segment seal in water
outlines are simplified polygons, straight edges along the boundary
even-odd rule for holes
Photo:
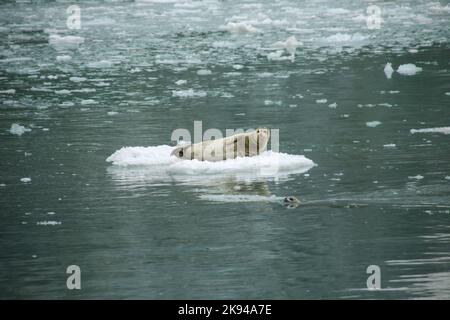
[[[200,161],[219,161],[229,159],[233,159],[237,157],[249,157],[258,155],[267,149],[267,145],[270,137],[270,131],[266,128],[258,128],[257,130],[247,133],[241,133],[220,139],[214,140],[209,140],[198,143],[185,146],[176,147],[170,155],[174,155],[178,158],[186,160],[191,160],[196,159]]]

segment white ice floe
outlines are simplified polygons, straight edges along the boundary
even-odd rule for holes
[[[221,28],[232,33],[256,33],[260,31],[249,23],[244,21],[245,22],[229,22],[224,26]]]
[[[69,80],[73,82],[83,82],[87,80],[87,78],[83,77],[72,76],[74,77],[70,77]]]
[[[380,121],[369,121],[371,122],[366,122],[366,126],[369,127],[376,127],[382,124],[381,123]]]
[[[177,85],[182,85],[187,83],[187,80],[179,80],[174,83]]]
[[[302,45],[302,43],[301,42],[297,40],[295,36],[290,36],[284,41],[279,41],[273,44],[273,47],[280,50],[284,50],[288,53],[289,57],[288,55],[289,60],[294,61],[295,57],[296,50],[298,46]],[[277,50],[276,55],[271,56],[271,58],[268,57],[269,60],[274,60],[282,58],[281,54],[280,56],[278,51]]]
[[[422,71],[422,68],[410,63],[408,64],[404,64],[399,66],[397,70],[398,73],[404,75],[414,75],[417,73]]]
[[[16,90],[14,89],[8,89],[6,90],[0,90],[0,94],[15,94],[16,92]]]
[[[394,69],[392,68],[392,64],[388,62],[388,64],[387,62],[384,68],[384,72],[387,78],[387,79],[391,79],[392,77],[393,72],[394,74]]]
[[[319,104],[323,104],[327,103],[327,99],[319,99],[315,101],[317,102],[315,103]]]
[[[29,177],[23,177],[25,178],[21,178],[20,181],[24,183],[28,183],[31,182],[31,178]]]
[[[90,68],[97,68],[99,69],[106,68],[104,69],[109,68],[113,66],[113,62],[108,60],[100,60],[102,61],[91,62],[87,64],[87,67]]]
[[[386,144],[382,146],[385,148],[396,148],[396,144],[390,143],[392,144]]]
[[[445,95],[450,96],[450,92],[446,92]]]
[[[408,176],[409,179],[422,180],[424,177],[421,175],[418,175],[414,176]]]
[[[59,62],[63,62],[71,60],[73,58],[69,55],[58,55],[57,57],[56,55],[56,60]]]
[[[211,70],[205,69],[201,69],[197,71],[197,75],[203,76],[204,75],[210,75],[212,74]]]
[[[166,145],[143,147],[124,147],[118,150],[105,160],[112,163],[115,166],[131,168],[136,167],[145,167],[147,171],[156,176],[160,176],[164,175],[169,176],[175,175],[190,176],[211,176],[231,174],[239,174],[276,176],[278,174],[284,172],[291,172],[296,173],[305,172],[315,165],[313,161],[301,155],[294,155],[269,151],[264,152],[258,156],[250,157],[240,157],[217,162],[179,159],[170,154],[176,148]]]
[[[113,116],[118,114],[118,112],[114,111],[111,111],[107,112],[108,117],[109,116]]]
[[[31,128],[27,128],[18,124],[14,123],[13,125],[12,123],[10,130],[8,131],[12,134],[20,136],[26,132],[29,132],[33,130]]]
[[[333,108],[334,109],[338,107],[336,106],[338,106],[336,102],[328,105],[329,108]]]
[[[434,128],[430,128],[416,129],[412,129],[409,131],[413,134],[418,133],[435,133],[450,134],[450,127],[438,127]]]
[[[53,91],[56,93],[54,94],[64,95],[72,93],[70,92],[72,91],[65,89],[61,89],[63,90],[57,90]]]
[[[204,97],[208,94],[204,91],[195,91],[192,89],[189,89],[185,90],[173,90],[172,92],[172,96],[175,97],[187,98],[188,97]]]
[[[40,221],[35,224],[40,225],[47,225],[45,226],[50,225],[52,226],[57,225],[61,225],[61,222],[59,221]]]

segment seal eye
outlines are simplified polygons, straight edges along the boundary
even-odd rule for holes
[[[260,132],[260,130],[258,128],[257,131],[258,135]]]
[[[179,156],[182,157],[183,157],[183,153],[184,155],[183,150],[180,150],[179,152]]]

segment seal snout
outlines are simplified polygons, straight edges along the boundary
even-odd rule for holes
[[[296,197],[292,196],[289,196],[284,198],[284,202],[289,204],[293,203],[294,204],[299,204],[300,202]]]

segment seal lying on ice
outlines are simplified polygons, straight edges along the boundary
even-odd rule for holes
[[[233,159],[237,157],[249,157],[257,155],[266,150],[270,135],[269,129],[263,128],[258,128],[257,130],[247,133],[240,133],[220,139],[203,141],[199,143],[183,146],[176,147],[171,154],[181,159],[189,160],[196,159],[200,161],[219,161],[229,159]]]

